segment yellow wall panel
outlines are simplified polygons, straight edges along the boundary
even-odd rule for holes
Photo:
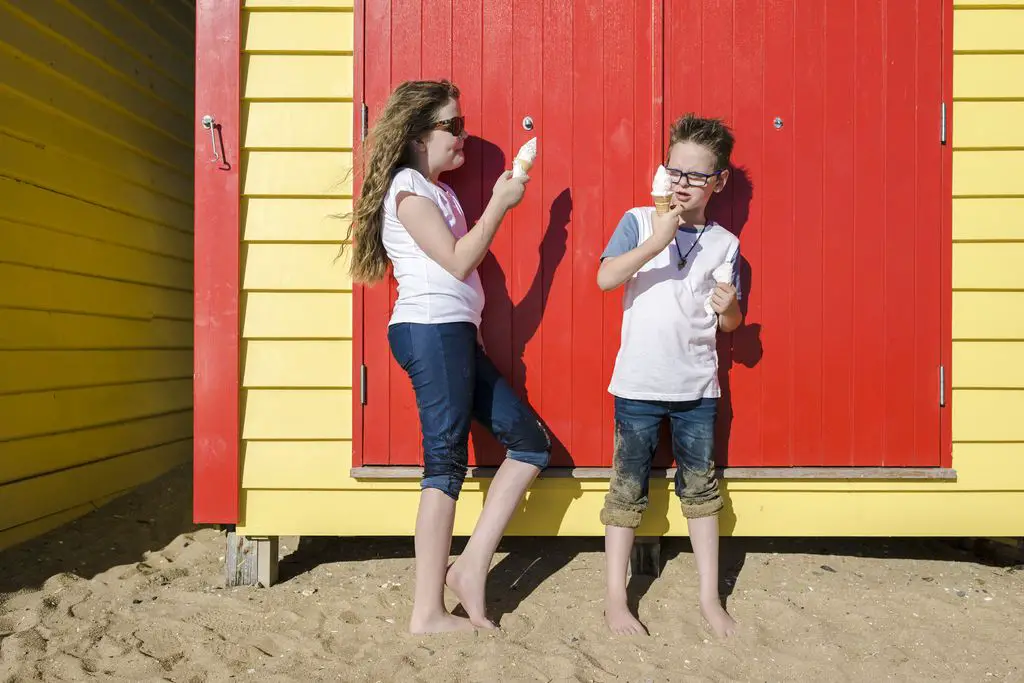
[[[331,339],[352,338],[352,294],[343,292],[245,292],[242,298],[242,336],[247,339]],[[0,329],[0,338],[4,335]]]
[[[79,465],[104,459],[118,453],[125,454],[164,445],[177,444],[183,448],[190,446],[193,418],[191,409],[177,412],[55,434],[4,442],[0,459],[0,483],[22,479],[40,474],[58,471]],[[117,453],[110,452],[113,444]]]
[[[276,55],[256,54],[243,56],[242,73],[242,91],[244,99],[353,99],[353,57],[337,55]]]
[[[953,392],[953,432],[955,441],[968,442],[1024,442],[1024,420],[1020,419],[1024,412],[1024,391],[996,389],[986,390],[960,389]]]
[[[243,146],[250,149],[351,149],[353,144],[353,104],[349,102],[248,102],[243,105]]]
[[[97,385],[116,382],[120,383],[192,378],[192,353],[191,349],[177,350],[120,350],[26,350],[22,351],[0,350],[0,393],[12,393]]]
[[[242,411],[243,417],[242,438],[247,440],[260,439],[351,439],[352,392],[348,390],[331,389],[249,389],[242,392]]]
[[[954,0],[954,9],[968,9],[992,7],[1008,7],[1024,9],[1024,0]],[[954,27],[960,21],[965,12],[956,12],[955,16]]]
[[[149,317],[129,318],[58,312],[46,310],[8,309],[0,308],[0,349],[124,349],[143,348],[192,349],[193,327],[191,320],[173,320]]]
[[[953,73],[954,97],[958,99],[1017,99],[1024,98],[1024,80],[1016,76],[1024,72],[1024,54],[970,54],[955,56]]]
[[[342,217],[352,210],[352,199],[267,198],[242,198],[243,241],[254,242],[264,241],[273,242],[330,242],[338,244],[347,237],[349,222]]]
[[[245,153],[243,160],[242,192],[246,195],[295,196],[340,197],[352,195],[352,154],[348,152],[332,152],[254,151]]]
[[[243,387],[278,387],[352,388],[352,342],[347,340],[244,340],[242,347]]]
[[[1020,50],[1024,33],[1024,13],[1018,9],[1001,9],[997,10],[965,11],[957,13],[953,36],[953,49],[958,52],[988,52],[1014,50]]]
[[[1024,258],[1024,242],[1018,243],[958,243],[954,245],[953,256],[953,288],[958,289],[989,289],[1024,290],[1024,268],[1020,267]]]
[[[952,387],[957,388],[1007,388],[1024,389],[1024,341],[984,342],[975,342],[954,342],[952,361]]]
[[[352,12],[284,12],[262,11],[258,12],[244,12],[242,16],[243,36],[243,50],[247,52],[286,52],[293,53],[352,52],[354,41],[354,16]]]
[[[319,291],[351,291],[352,284],[348,271],[348,261],[351,251],[348,247],[339,259],[335,260],[339,253],[339,245],[327,244],[271,244],[254,243],[243,246],[243,260],[242,287],[246,290],[296,290]]]
[[[353,9],[353,0],[244,0],[243,7],[249,9]]]
[[[959,198],[953,200],[953,239],[959,241],[982,240],[1009,240],[1024,241],[1024,198]]]
[[[1024,149],[1010,151],[954,151],[953,176],[953,194],[958,197],[969,196],[1024,196]]]
[[[953,294],[953,336],[954,340],[979,339],[1003,339],[1024,340],[1024,317],[1015,312],[1024,311],[1024,292],[955,292]]]
[[[352,446],[350,441],[246,441],[243,447],[242,488],[299,489],[341,488],[352,483],[349,474],[351,463]]]
[[[953,109],[953,142],[955,148],[1024,148],[1024,128],[1019,123],[1024,120],[1024,102],[1016,101],[1003,102],[970,101],[955,103]],[[1022,19],[1024,12],[1020,12]]]

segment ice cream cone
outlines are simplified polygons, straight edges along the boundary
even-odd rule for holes
[[[533,164],[531,160],[523,158],[516,158],[513,162],[513,177],[519,177],[527,175]]]
[[[657,215],[667,214],[670,210],[670,204],[672,195],[654,195],[654,201],[655,207]]]

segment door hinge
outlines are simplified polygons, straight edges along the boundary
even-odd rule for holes
[[[940,365],[939,370],[939,407],[945,407],[946,403],[946,383],[945,370],[944,366]]]
[[[940,138],[941,144],[945,145],[947,142],[947,113],[946,104],[944,101],[941,105],[941,117]]]
[[[368,107],[364,102],[361,106],[361,140],[365,140],[368,133]]]
[[[361,405],[366,405],[367,401],[367,369],[364,363],[360,365],[360,401]]]

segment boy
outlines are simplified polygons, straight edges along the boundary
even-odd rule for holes
[[[622,636],[647,632],[627,607],[626,572],[636,529],[647,506],[650,471],[661,421],[669,417],[676,465],[675,490],[680,499],[698,567],[700,611],[718,637],[732,636],[737,625],[723,608],[718,591],[718,514],[723,506],[715,476],[714,435],[719,388],[716,331],[733,332],[742,322],[738,299],[739,240],[720,225],[706,220],[705,211],[711,196],[725,188],[734,137],[722,122],[687,114],[672,125],[666,166],[672,185],[672,209],[659,216],[652,207],[633,208],[625,214],[604,250],[597,280],[604,292],[625,284],[621,340],[609,391],[615,398],[615,437],[614,468],[600,521],[606,526],[606,620],[611,632]]]

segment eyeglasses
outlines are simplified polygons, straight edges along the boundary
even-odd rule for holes
[[[434,124],[434,128],[437,129],[444,130],[456,137],[460,137],[465,130],[465,116],[459,116],[439,121]]]
[[[666,168],[673,185],[680,183],[685,176],[688,186],[695,187],[703,187],[708,185],[712,178],[716,178],[724,172],[722,169],[709,174],[697,172],[689,172],[685,173],[677,169],[670,168]]]

